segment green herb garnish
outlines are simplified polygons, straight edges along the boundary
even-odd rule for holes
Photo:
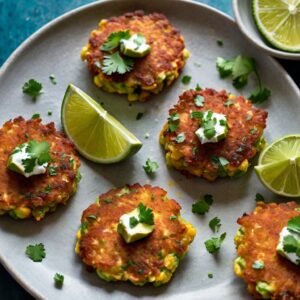
[[[180,115],[176,113],[173,113],[169,116],[168,121],[168,128],[169,132],[175,132],[177,129],[179,125],[180,119]]]
[[[172,215],[169,217],[169,221],[170,219],[172,221],[177,219],[177,216],[176,215]]]
[[[209,221],[209,226],[214,233],[219,231],[219,230],[221,226],[221,222],[220,224],[221,220],[217,217],[214,218]]]
[[[48,171],[49,175],[52,176],[56,176],[57,174],[57,168],[53,166],[49,166]]]
[[[32,115],[31,119],[36,119],[40,118],[40,114],[38,113],[36,113]]]
[[[202,90],[201,86],[197,83],[196,87],[195,88],[196,91],[201,91]]]
[[[265,265],[263,261],[261,260],[257,260],[253,262],[252,267],[253,269],[258,270],[264,269]]]
[[[142,203],[140,203],[138,207],[139,213],[139,221],[140,223],[144,223],[150,225],[154,225],[154,217],[152,209],[148,208]]]
[[[25,83],[22,88],[23,92],[24,93],[32,97],[33,100],[37,100],[36,99],[39,95],[43,93],[43,89],[42,84],[34,79],[30,79],[29,81],[25,82]]]
[[[104,42],[100,48],[100,50],[105,51],[110,51],[114,49],[119,47],[120,43],[121,40],[124,39],[126,40],[130,38],[131,34],[130,36],[129,30],[125,31],[122,31],[114,32],[111,34],[109,36],[105,42]]]
[[[57,273],[54,275],[54,279],[55,285],[56,287],[61,288],[63,286],[64,280],[64,275]]]
[[[216,41],[218,46],[222,47],[224,43],[223,42],[223,41],[219,39]]]
[[[208,273],[208,278],[212,279],[213,278],[213,274],[212,273]]]
[[[264,201],[264,197],[259,193],[256,193],[255,200],[256,201]]]
[[[148,158],[144,166],[143,167],[145,171],[148,175],[151,175],[155,173],[159,167],[158,163],[157,162],[152,160],[149,158]]]
[[[53,85],[56,85],[57,83],[56,78],[54,74],[51,74],[49,77],[50,80]]]
[[[194,99],[195,105],[198,107],[203,107],[204,105],[204,97],[200,95],[196,95]]]
[[[182,83],[185,84],[189,84],[191,81],[192,77],[188,75],[184,75],[181,80]]]
[[[27,246],[26,249],[25,253],[32,261],[36,262],[40,262],[44,259],[46,255],[44,245],[41,243],[33,245],[31,245]]]
[[[139,221],[136,217],[132,216],[134,217],[130,217],[129,222],[130,228],[134,228],[135,227],[139,224]]]
[[[192,212],[195,213],[200,214],[198,215],[203,215],[209,211],[211,204],[212,206],[213,200],[213,196],[208,194],[206,194],[198,201],[194,203],[193,202],[192,208]]]
[[[137,120],[139,120],[143,117],[144,113],[143,112],[139,112],[138,114],[137,112],[136,119]]]
[[[226,232],[225,232],[219,237],[214,237],[210,239],[205,241],[205,246],[208,252],[210,253],[214,253],[218,251],[221,247],[222,244],[226,237]]]
[[[185,133],[181,133],[177,135],[175,139],[176,142],[179,143],[183,143],[184,142],[186,137],[185,138]]]
[[[299,234],[300,234],[300,216],[296,216],[298,217],[295,217],[288,221],[288,223],[287,227],[289,231],[295,232]]]
[[[120,56],[119,52],[116,52],[110,55],[105,55],[103,61],[102,71],[107,75],[112,75],[113,73],[124,74],[132,70],[134,65],[134,61],[130,58]]]

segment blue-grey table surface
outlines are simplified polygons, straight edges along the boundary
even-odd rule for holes
[[[43,25],[60,15],[77,7],[93,2],[95,0],[52,0],[48,1],[40,0],[0,0],[0,67],[13,51],[29,36]],[[0,300],[24,300],[33,298],[21,287],[14,280],[0,264]],[[284,61],[280,60],[280,62],[300,87],[300,62],[290,61]],[[205,3],[218,9],[232,16],[231,0],[197,0],[200,2]]]

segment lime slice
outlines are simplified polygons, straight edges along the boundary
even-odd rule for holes
[[[275,193],[281,195],[289,197],[300,197],[300,135],[287,135],[275,141],[267,147],[264,150],[260,155],[258,164],[255,168],[257,175],[265,186]]]
[[[253,0],[252,5],[254,19],[259,30],[264,37],[275,47],[282,50],[293,52],[300,52],[300,0]]]
[[[69,85],[66,91],[61,108],[61,121],[66,134],[74,143],[76,148],[82,155],[88,159],[98,163],[106,163],[106,164],[118,162],[136,153],[142,147],[142,143],[118,121],[110,115],[93,99],[81,90],[73,85]]]

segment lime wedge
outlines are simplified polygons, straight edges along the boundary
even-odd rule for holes
[[[253,0],[252,4],[253,16],[259,30],[269,43],[275,47],[282,50],[292,52],[300,52],[300,0]]]
[[[289,197],[300,197],[300,135],[288,135],[277,140],[264,149],[259,158],[258,164],[255,168],[256,173],[264,185],[272,191],[277,194]]]
[[[108,164],[118,162],[136,153],[142,147],[142,143],[118,121],[110,115],[94,100],[80,89],[70,84],[67,89],[64,97],[61,109],[61,121],[66,134],[74,143],[78,151],[86,158],[95,162]]]

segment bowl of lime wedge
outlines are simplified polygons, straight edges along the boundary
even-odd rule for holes
[[[232,1],[235,18],[238,26],[243,34],[255,45],[272,56],[285,59],[300,60],[300,0],[234,0]]]

